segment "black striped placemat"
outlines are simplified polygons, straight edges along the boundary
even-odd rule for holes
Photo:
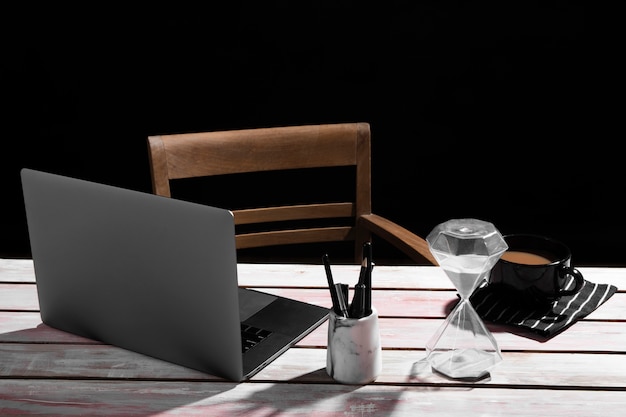
[[[551,303],[539,306],[521,304],[519,296],[497,286],[484,284],[477,289],[469,299],[480,317],[484,320],[500,324],[504,324],[527,329],[546,337],[551,337],[594,311],[612,296],[618,290],[615,286],[607,284],[597,284],[585,280],[584,285],[578,293],[568,296],[564,296]]]

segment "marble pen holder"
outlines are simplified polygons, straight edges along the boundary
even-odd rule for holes
[[[345,384],[366,384],[375,380],[381,372],[382,366],[382,356],[378,323],[378,317],[376,309],[372,308],[372,314],[362,318],[347,318],[336,314],[332,309],[329,316],[328,329],[327,358],[326,372],[336,381]]]

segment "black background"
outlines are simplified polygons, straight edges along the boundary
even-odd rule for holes
[[[493,222],[502,233],[526,232],[543,234],[565,241],[574,251],[574,262],[580,265],[626,265],[622,241],[626,228],[622,219],[623,174],[623,45],[618,12],[589,1],[507,1],[503,2],[405,1],[365,2],[353,1],[245,1],[216,6],[211,3],[195,9],[164,5],[127,10],[86,6],[63,9],[56,5],[5,7],[2,18],[1,100],[2,110],[0,257],[28,257],[29,249],[19,175],[23,166],[149,192],[150,184],[146,145],[147,135],[281,125],[366,121],[372,125],[373,209],[423,236],[439,223],[451,218],[474,217]]]

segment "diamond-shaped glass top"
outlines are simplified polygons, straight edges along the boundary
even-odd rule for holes
[[[437,257],[437,253],[442,253],[448,256],[473,255],[492,257],[501,255],[508,247],[502,236],[492,223],[476,219],[453,219],[440,224],[433,229],[426,239],[435,257]]]
[[[456,287],[462,297],[468,297],[499,259],[501,255],[508,247],[502,236],[492,223],[475,219],[453,219],[436,226],[426,239],[433,255]]]

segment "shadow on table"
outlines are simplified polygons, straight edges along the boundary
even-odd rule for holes
[[[34,327],[0,334],[0,415],[7,415],[24,413],[42,415],[106,415],[149,416],[197,403],[201,409],[211,409],[214,405],[213,397],[224,396],[229,399],[228,392],[236,388],[238,383],[226,381],[220,378],[144,355],[61,331],[41,323]]]
[[[287,382],[255,381],[240,383],[232,382],[137,353],[73,335],[39,323],[36,327],[0,334],[0,407],[3,413],[24,412],[47,415],[112,415],[149,416],[187,407],[190,415],[212,415],[216,414],[243,415],[262,412],[265,416],[279,415],[285,412],[308,413],[333,411],[348,416],[391,415],[404,391],[382,385],[362,386],[335,384],[323,368],[294,378]]]
[[[253,388],[253,392],[239,402],[240,409],[236,415],[248,415],[253,411],[266,416],[282,415],[289,412],[294,414],[311,415],[330,413],[340,413],[345,416],[353,416],[366,417],[370,415],[391,415],[399,402],[403,391],[398,391],[396,387],[387,387],[383,385],[347,385],[335,383],[327,374],[325,368],[321,368],[315,371],[293,378],[287,383],[256,383],[250,384]],[[273,404],[268,409],[267,404]]]

